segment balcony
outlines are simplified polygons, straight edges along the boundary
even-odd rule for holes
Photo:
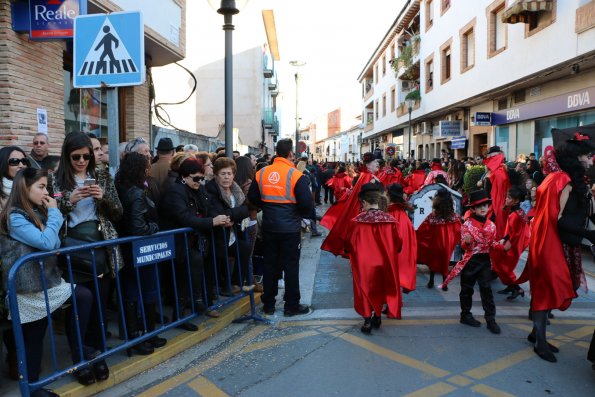
[[[364,132],[368,132],[371,131],[374,127],[374,123],[372,122],[368,123],[364,128]]]
[[[264,118],[263,119],[263,126],[266,128],[272,128],[275,121],[275,112],[273,108],[265,108],[263,114]]]
[[[273,71],[273,73],[268,82],[268,89],[271,91],[275,91],[277,88],[277,78],[276,71]]]
[[[265,78],[269,78],[273,77],[274,73],[274,62],[272,57],[271,54],[267,53],[263,55],[263,74]]]

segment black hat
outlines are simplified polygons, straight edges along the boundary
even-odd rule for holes
[[[156,150],[164,152],[171,151],[175,150],[174,149],[173,143],[171,139],[166,137],[160,139],[156,148]]]
[[[400,201],[404,201],[403,195],[404,195],[403,185],[397,183],[393,183],[387,187],[387,192],[392,202],[396,200]]]
[[[501,152],[501,148],[498,146],[493,146],[491,147],[490,147],[487,154],[497,153]]]
[[[468,199],[469,202],[468,207],[472,208],[481,204],[486,203],[491,204],[492,201],[488,194],[486,190],[480,189],[482,190],[477,190],[470,193]]]
[[[384,192],[384,188],[381,182],[368,182],[362,186],[359,194],[362,194],[369,191],[375,191]]]
[[[375,158],[374,154],[370,152],[367,152],[363,154],[362,159],[363,163],[367,164],[368,163],[369,163],[376,159]]]

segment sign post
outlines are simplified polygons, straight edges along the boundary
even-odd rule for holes
[[[73,84],[74,88],[107,88],[108,136],[110,173],[114,176],[119,164],[118,148],[119,144],[118,113],[118,102],[117,87],[126,86],[142,85],[145,81],[144,42],[144,26],[141,12],[118,12],[110,14],[97,14],[80,16],[75,19],[74,28]]]

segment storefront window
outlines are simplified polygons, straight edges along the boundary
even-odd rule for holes
[[[533,122],[529,121],[527,122],[522,122],[517,124],[516,145],[516,155],[523,154],[527,156],[532,152],[532,128]]]
[[[93,88],[83,89],[77,89],[72,86],[72,75],[70,71],[64,69],[64,103],[65,123],[66,133],[74,131],[80,131],[93,133],[98,137],[107,137],[107,105],[106,94],[100,89]]]
[[[595,123],[595,111],[590,111],[582,113],[566,116],[557,117],[539,120],[535,121],[535,134],[534,151],[537,156],[541,156],[545,147],[553,144],[551,130],[554,128],[562,129],[587,125]]]
[[[504,153],[507,160],[511,159],[510,158],[509,149],[509,126],[503,126],[501,127],[496,127],[496,145],[500,147],[502,152]]]

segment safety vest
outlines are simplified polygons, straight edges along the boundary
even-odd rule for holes
[[[294,193],[294,188],[299,178],[304,174],[296,169],[292,162],[284,158],[276,157],[272,165],[265,167],[257,173],[256,178],[259,188],[261,196],[261,200],[265,202],[283,204],[296,203],[296,199]]]

